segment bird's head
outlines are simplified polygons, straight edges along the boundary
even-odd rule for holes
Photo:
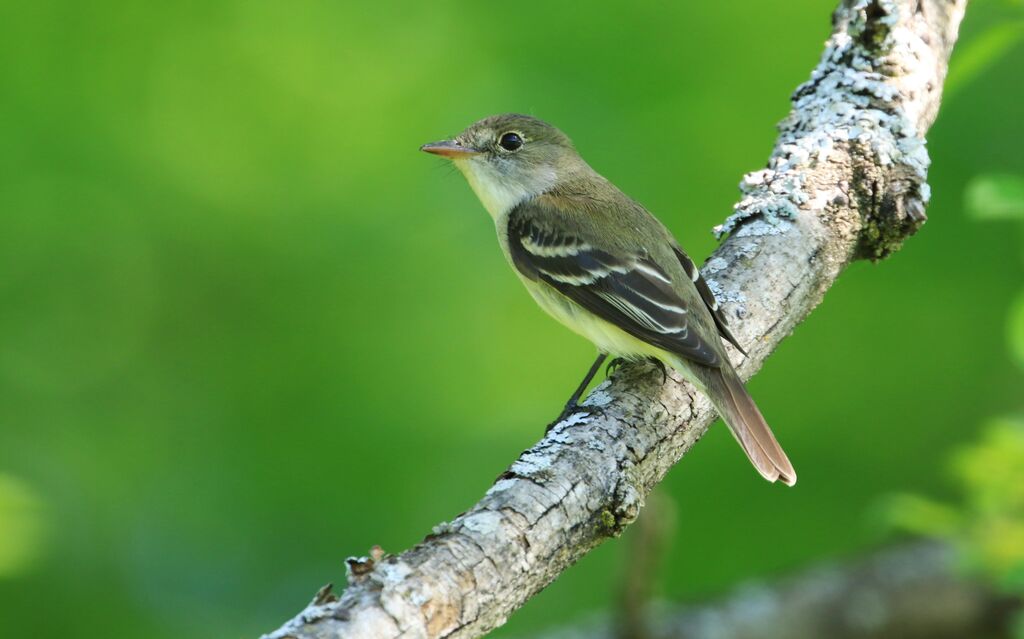
[[[450,159],[465,176],[473,189],[492,216],[496,217],[522,201],[547,191],[563,179],[588,167],[578,154],[569,138],[557,128],[533,117],[515,114],[503,114],[489,117],[474,123],[452,139],[422,145],[421,150]]]

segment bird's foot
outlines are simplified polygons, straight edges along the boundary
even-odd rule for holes
[[[668,378],[668,373],[667,368],[664,362],[657,358],[653,357],[647,358],[661,370],[663,377],[662,384],[666,383]]]
[[[605,369],[605,373],[606,377],[611,375],[621,366],[626,363],[625,359],[621,357],[617,357],[608,362]]]
[[[580,407],[577,401],[573,400],[566,404],[559,416],[554,420],[548,424],[545,430],[545,435],[554,427],[575,413]]]
[[[628,361],[624,358],[619,357],[612,360],[606,365],[606,377],[611,375],[618,370],[617,369]],[[666,365],[659,359],[655,357],[648,357],[647,359],[658,367],[662,373],[663,377],[663,384],[668,380],[668,373]]]

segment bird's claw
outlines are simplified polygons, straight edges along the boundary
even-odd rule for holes
[[[606,377],[611,375],[622,365],[626,362],[625,358],[617,357],[608,362],[605,369],[605,373]]]
[[[662,384],[667,383],[668,375],[667,368],[664,362],[657,358],[652,357],[648,359],[653,363],[660,368],[663,376]]]
[[[612,360],[607,364],[605,372],[606,376],[610,376],[621,366],[627,362],[624,358],[619,357]],[[668,380],[668,372],[665,363],[659,359],[654,357],[649,357],[649,361],[657,366],[663,374],[663,384]]]

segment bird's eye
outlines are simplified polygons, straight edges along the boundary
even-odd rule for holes
[[[500,136],[498,144],[501,148],[507,151],[515,151],[522,147],[524,142],[522,138],[518,133],[512,132],[507,132]]]

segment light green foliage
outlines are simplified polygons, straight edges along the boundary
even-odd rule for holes
[[[942,538],[954,543],[966,568],[976,574],[981,575],[1005,593],[1024,596],[1024,418],[1008,417],[992,421],[985,429],[980,441],[961,450],[953,457],[952,467],[963,497],[957,504],[944,503],[913,494],[896,495],[886,501],[887,520],[901,529],[918,534]],[[1014,219],[1024,222],[1024,180],[1014,176],[998,176],[986,175],[972,180],[965,192],[966,205],[971,214],[982,219]],[[1024,367],[1024,290],[1011,308],[1008,322],[1010,354]],[[1024,638],[1024,615],[1017,620],[1016,636]]]
[[[957,507],[915,494],[904,493],[891,495],[881,502],[884,524],[912,533],[930,536],[950,536],[956,534],[964,524],[963,514]]]
[[[1024,176],[1012,175],[988,174],[976,177],[969,182],[965,192],[965,205],[968,212],[977,219],[994,220],[1010,220],[1021,222],[1020,229],[1024,230]],[[1007,326],[1008,340],[1012,357],[1024,368],[1024,290],[1022,290],[1011,306]]]
[[[1014,175],[984,175],[974,179],[968,184],[965,195],[965,202],[968,212],[979,219],[1010,219],[1024,221],[1024,178]]]
[[[973,40],[965,42],[958,50],[950,67],[946,82],[946,96],[952,96],[968,86],[970,82],[1003,57],[1009,51],[1024,42],[1024,20],[1011,18],[1005,22],[994,26]]]
[[[955,543],[967,567],[985,576],[1005,591],[1024,595],[1024,419],[1004,419],[995,421],[987,426],[980,441],[962,450],[954,457],[953,470],[963,496],[961,501],[955,504],[943,503],[915,495],[900,495],[888,500],[887,507],[889,521],[901,529],[920,534],[939,537]]]
[[[495,112],[518,111],[546,118],[566,131],[592,165],[657,214],[698,261],[716,247],[710,230],[731,212],[741,175],[764,166],[793,90],[819,61],[837,0],[698,2],[340,2],[336,0],[162,2],[35,0],[0,4],[0,473],[18,478],[44,506],[46,537],[0,585],[0,625],[7,636],[38,639],[254,637],[297,612],[323,583],[343,581],[342,559],[377,545],[398,552],[475,502],[521,450],[538,440],[592,360],[593,348],[539,311],[500,256],[491,222],[461,177],[417,148]],[[932,158],[930,220],[898,256],[879,265],[855,264],[750,384],[751,391],[801,475],[793,491],[766,484],[752,471],[726,429],[716,425],[664,480],[686,521],[663,561],[661,592],[672,600],[721,592],[739,581],[857,552],[874,541],[861,524],[865,507],[894,490],[934,495],[945,479],[942,463],[976,420],[1020,402],[1020,373],[1005,354],[1006,306],[1024,279],[1015,226],[976,223],[961,212],[966,178],[991,171],[1024,176],[1023,47],[1012,45],[988,60],[947,100],[927,142]],[[525,635],[609,605],[625,546],[612,540],[572,568],[494,634]],[[973,3],[961,32],[965,47],[1020,13],[1001,3]]]
[[[890,522],[905,530],[950,541],[958,549],[961,562],[968,573],[983,578],[1007,595],[1024,597],[1024,419],[1005,419],[995,421],[987,427],[981,441],[964,449],[954,457],[953,469],[963,492],[963,500],[956,505],[944,504],[913,495],[901,495],[888,502]],[[1024,615],[1018,615],[1015,624],[1015,636],[1024,638]]]
[[[1008,338],[1012,353],[1019,365],[1024,369],[1024,291],[1017,298],[1011,309],[1008,325]]]
[[[1007,590],[1024,595],[1024,422],[1006,419],[991,425],[980,443],[961,452],[955,459],[955,469],[963,484],[967,497],[965,505],[966,526],[961,541],[969,560]]]
[[[11,476],[0,474],[0,580],[17,576],[27,570],[36,556],[42,540],[41,504],[32,490],[22,482]]]

